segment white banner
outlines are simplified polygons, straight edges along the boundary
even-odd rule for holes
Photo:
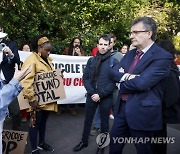
[[[86,91],[83,84],[82,80],[83,70],[85,68],[87,61],[90,57],[84,56],[70,56],[64,55],[50,54],[50,56],[53,60],[54,68],[55,69],[59,68],[65,72],[63,72],[64,78],[64,82],[66,97],[66,99],[58,101],[58,104],[66,104],[81,103],[85,103],[85,97]],[[27,52],[19,51],[20,58],[23,63],[29,55],[33,53],[29,52]]]

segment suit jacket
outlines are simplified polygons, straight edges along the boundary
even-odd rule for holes
[[[136,130],[158,130],[162,128],[162,109],[163,91],[166,83],[165,83],[171,67],[169,67],[172,57],[170,54],[161,48],[160,48],[154,43],[150,48],[143,56],[133,70],[132,74],[136,74],[141,75],[135,78],[128,81],[125,81],[120,84],[120,89],[117,101],[117,107],[116,114],[119,109],[120,101],[122,93],[129,93],[128,98],[126,102],[126,116],[129,127]],[[128,72],[129,68],[133,61],[136,55],[136,49],[135,49],[128,52],[123,58],[119,64],[114,67],[111,71],[110,76],[114,81],[119,82],[123,75]],[[124,73],[120,73],[118,69],[122,67],[125,71]]]
[[[15,63],[19,64],[18,65],[20,64],[20,60],[18,52],[18,48],[15,42],[11,41],[7,41],[3,40],[2,43],[4,43],[10,48],[14,55],[14,56],[11,60],[8,56],[7,57],[5,53],[3,53],[3,60],[0,65],[0,69],[1,68],[5,78],[7,82],[7,83],[13,78],[15,70]]]

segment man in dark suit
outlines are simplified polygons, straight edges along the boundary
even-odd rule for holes
[[[0,39],[0,43],[4,43],[6,46],[6,48],[3,53],[2,57],[3,59],[0,65],[1,77],[2,78],[4,79],[4,83],[9,83],[9,81],[13,78],[15,70],[15,63],[20,64],[20,60],[18,52],[18,48],[15,42],[11,41],[7,41],[6,39]],[[19,105],[17,98],[9,105],[9,111],[12,118],[12,129],[15,130],[20,130],[21,121],[21,117]],[[3,28],[1,24],[0,25],[0,31],[3,32]]]
[[[162,109],[163,91],[166,84],[166,80],[168,75],[170,71],[170,64],[172,57],[170,54],[163,49],[159,47],[154,43],[156,36],[156,29],[157,31],[156,22],[152,18],[148,17],[141,17],[136,19],[132,22],[130,34],[129,36],[132,42],[132,45],[137,48],[128,52],[123,58],[119,64],[114,67],[111,71],[110,75],[113,80],[120,83],[120,88],[115,111],[115,118],[111,133],[110,154],[121,154],[124,146],[126,142],[124,141],[127,139],[132,139],[130,143],[135,143],[137,154],[154,154],[153,145],[151,141],[153,137],[155,131],[162,129]],[[117,138],[122,139],[119,143]]]

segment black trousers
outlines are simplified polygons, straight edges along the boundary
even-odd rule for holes
[[[17,131],[21,130],[21,114],[19,105],[17,97],[11,102],[11,103],[8,107],[10,116],[12,117],[12,128],[13,130],[17,130]]]
[[[154,144],[155,154],[166,154],[167,152],[167,143],[166,142],[164,143]],[[166,138],[167,136],[167,125],[165,122],[163,125],[163,129],[156,132],[155,131],[154,137],[162,137]]]
[[[110,96],[104,99],[102,99],[100,103],[96,102],[93,101],[89,95],[88,94],[85,109],[85,114],[84,127],[82,137],[82,142],[84,143],[88,143],[89,136],[94,115],[98,106],[99,106],[100,117],[101,121],[101,133],[108,132],[109,130],[109,110],[111,109],[112,105],[112,96]]]
[[[29,127],[29,134],[31,145],[31,149],[33,150],[37,149],[37,145],[38,141],[37,142],[38,134],[39,132],[39,144],[45,142],[45,138],[46,126],[47,120],[49,116],[49,111],[43,110],[39,111],[36,111],[36,118],[35,127]]]

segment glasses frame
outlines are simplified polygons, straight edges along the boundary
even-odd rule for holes
[[[129,32],[129,37],[132,35],[138,35],[139,33],[148,32],[150,31],[148,30],[144,30],[140,31],[135,31]]]

